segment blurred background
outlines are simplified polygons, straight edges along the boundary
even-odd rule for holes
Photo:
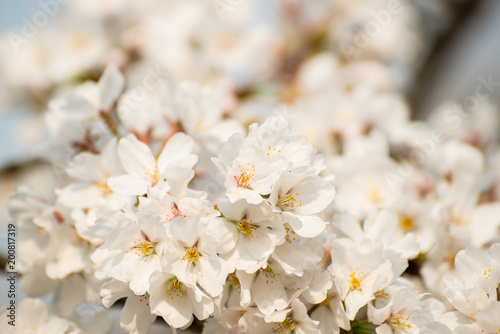
[[[337,68],[358,66],[363,80],[373,83],[375,90],[396,92],[404,97],[414,120],[429,120],[436,109],[449,101],[462,101],[468,96],[474,94],[477,86],[489,82],[492,94],[489,101],[496,107],[500,102],[500,68],[497,63],[500,56],[500,2],[492,0],[453,0],[443,1],[427,0],[401,1],[406,11],[385,28],[383,39],[362,47],[356,44],[357,31],[377,18],[375,14],[387,7],[386,1],[324,1],[309,1],[303,9],[299,1],[254,1],[251,9],[245,0],[233,2],[241,5],[230,7],[219,6],[220,2],[213,2],[205,8],[211,15],[188,15],[190,9],[175,9],[179,19],[178,25],[167,26],[168,16],[148,19],[147,14],[155,2],[145,1],[139,11],[130,1],[72,1],[60,8],[20,53],[14,53],[9,33],[19,34],[49,0],[0,1],[0,32],[5,37],[0,45],[0,197],[3,205],[12,194],[16,183],[28,182],[41,193],[52,188],[52,184],[45,184],[39,175],[50,175],[54,172],[42,161],[33,157],[32,151],[35,144],[47,136],[41,125],[48,101],[58,86],[85,79],[97,79],[107,60],[118,63],[123,70],[133,69],[143,59],[165,66],[174,80],[190,79],[207,81],[229,86],[235,97],[250,102],[240,109],[264,109],[284,101],[291,102],[298,97],[297,86],[306,87],[309,79],[300,76],[315,55],[334,54]],[[84,74],[58,58],[58,53],[69,52],[63,57],[70,58],[74,50],[81,50],[73,67],[84,66]],[[6,244],[5,224],[9,220],[5,204],[0,207],[1,243]],[[186,53],[173,55],[158,46],[169,47],[169,43],[187,48]],[[185,78],[175,72],[177,68],[192,68],[193,64],[210,70],[192,69],[201,76],[189,73]],[[140,37],[151,28],[168,31],[143,42]],[[206,28],[215,40],[204,45],[202,32]],[[39,55],[32,48],[39,44],[51,50]],[[58,50],[63,43],[76,43],[73,50]],[[349,47],[361,52],[358,58],[349,59]],[[210,63],[204,57],[204,52],[221,63]],[[248,73],[249,63],[259,69]],[[59,67],[65,67],[66,73],[55,71]],[[197,23],[197,19],[205,16],[207,21]],[[252,48],[261,49],[260,53],[254,54]],[[1,252],[5,264],[5,251],[2,247]],[[238,38],[245,42],[237,46]],[[357,84],[361,80],[356,77],[353,81]],[[278,46],[275,50],[267,46]],[[39,57],[32,63],[32,57]]]
[[[28,111],[21,108],[15,108],[15,110],[8,108],[3,104],[0,104],[0,134],[1,138],[0,143],[0,165],[4,168],[9,165],[13,164],[17,162],[21,162],[27,158],[27,153],[26,148],[21,145],[18,137],[15,132],[19,125],[26,116]],[[28,15],[37,7],[37,1],[33,0],[25,0],[27,1],[7,2],[0,3],[0,28],[2,32],[10,31],[17,29],[23,24],[21,18]]]
[[[492,0],[454,0],[438,2],[424,1],[411,1],[419,6],[426,17],[423,26],[427,31],[429,39],[422,55],[417,61],[414,78],[408,85],[404,92],[411,106],[412,117],[416,119],[426,119],[435,108],[445,101],[462,99],[473,92],[480,76],[487,77],[492,74],[493,81],[500,80],[500,70],[496,63],[500,52],[500,2]],[[30,142],[24,142],[31,113],[36,112],[29,103],[12,105],[1,103],[0,108],[0,169],[9,171],[18,164],[27,162]],[[40,9],[41,1],[33,0],[5,1],[0,3],[0,30],[4,33],[19,30],[25,22],[22,18],[29,18]],[[269,1],[258,13],[263,20],[272,20],[269,7]],[[500,95],[497,91],[491,98],[497,103]],[[1,218],[5,219],[3,209]],[[0,78],[4,75],[0,71]]]

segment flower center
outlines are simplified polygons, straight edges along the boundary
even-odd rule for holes
[[[178,281],[178,280],[175,276],[174,278],[170,280],[168,286],[167,290],[167,294],[169,295],[171,300],[173,300],[175,295],[177,298],[178,296],[181,300],[186,291],[184,284]]]
[[[205,132],[203,131],[207,130],[207,126],[201,121],[199,121],[195,126],[194,130],[197,132]]]
[[[247,237],[253,237],[253,231],[254,231],[259,227],[253,224],[252,225],[252,220],[248,220],[244,219],[236,223],[237,228],[239,232],[240,232]]]
[[[275,327],[273,327],[273,331],[274,333],[285,334],[293,333],[294,330],[297,323],[296,321],[288,317],[282,322],[280,323],[275,323]]]
[[[464,219],[460,216],[454,216],[451,221],[451,223],[457,226],[466,226],[470,225],[470,221],[466,219]]]
[[[104,195],[108,195],[113,193],[112,191],[107,184],[107,183],[103,182],[105,183],[95,183],[96,186],[102,191]]]
[[[77,52],[80,52],[84,50],[90,43],[90,41],[88,37],[80,33],[79,33],[72,35],[70,41],[71,49]]]
[[[294,193],[290,193],[283,197],[278,200],[277,206],[281,208],[282,210],[291,209],[295,209],[301,206],[301,202],[303,202],[294,197],[300,194],[297,192]]]
[[[325,306],[329,306],[330,302],[330,301],[333,297],[333,295],[329,293],[327,293],[327,295],[325,299],[321,302],[318,304]]]
[[[235,273],[230,273],[227,278],[227,283],[228,281],[230,285],[230,289],[234,289],[235,291],[239,293],[241,290],[241,285],[239,280]]]
[[[371,202],[375,204],[381,203],[383,200],[383,198],[380,192],[377,187],[373,187],[369,190],[368,195],[368,197]]]
[[[412,327],[411,319],[413,319],[413,317],[402,314],[401,314],[391,320],[390,322],[393,326],[400,327],[405,333],[406,331],[406,329],[408,329]]]
[[[384,290],[380,290],[376,292],[375,291],[374,295],[376,298],[380,298],[386,300],[388,300],[388,293],[384,292]]]
[[[156,253],[155,248],[155,244],[149,240],[145,240],[143,241],[142,242],[140,238],[136,241],[134,241],[134,245],[129,249],[133,250],[136,255],[140,256],[144,256],[144,257],[154,253],[155,255]]]
[[[274,273],[273,269],[269,266],[265,267],[267,268],[261,269],[262,274],[266,277],[266,284],[273,283],[274,281],[275,276],[276,278],[276,273]],[[279,273],[278,274],[279,276]]]
[[[239,187],[243,187],[246,188],[251,189],[249,185],[249,184],[251,180],[255,175],[255,166],[248,163],[247,163],[243,165],[238,165],[240,174],[238,177],[235,177],[236,182]]]
[[[151,183],[152,186],[156,185],[158,182],[159,170],[155,161],[155,167],[152,169],[148,168],[148,166],[143,166],[143,169],[145,174],[149,179]]]
[[[179,209],[176,203],[173,203],[171,210],[164,213],[166,223],[167,222],[168,222],[175,218],[179,216],[184,216],[182,212]]]
[[[350,277],[350,281],[351,289],[360,289],[361,287],[362,280],[366,277],[365,276],[361,271],[361,274],[360,274],[356,272],[360,269],[356,268],[356,271],[352,272],[349,276]]]
[[[399,224],[401,228],[405,231],[409,231],[413,229],[415,224],[414,219],[411,217],[406,215],[402,215],[399,221]]]
[[[193,246],[193,247],[186,249],[186,253],[183,259],[188,261],[190,264],[195,265],[197,264],[197,262],[201,256],[201,255],[198,251],[197,246]]]

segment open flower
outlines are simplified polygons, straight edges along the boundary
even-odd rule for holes
[[[82,152],[74,156],[67,169],[68,174],[78,180],[78,182],[73,182],[62,189],[58,190],[59,199],[61,203],[71,208],[91,208],[99,206],[103,206],[112,209],[118,209],[127,202],[128,197],[114,193],[110,189],[107,184],[108,178],[125,172],[118,158],[117,149],[118,144],[116,138],[111,138],[100,154],[96,154],[89,152]]]
[[[198,284],[209,294],[214,297],[221,294],[223,290],[224,281],[227,274],[224,262],[216,253],[216,240],[212,239],[206,230],[206,222],[202,221],[199,217],[186,217],[178,216],[170,221],[170,228],[171,238],[165,260],[168,262],[169,271],[185,284],[193,286]]]
[[[253,146],[253,142],[244,141],[240,134],[235,134],[222,144],[220,144],[218,158],[211,159],[224,176],[224,184],[226,188],[226,195],[232,203],[240,199],[245,199],[250,203],[257,204],[263,201],[262,195],[269,194],[278,175],[277,170],[279,170],[278,166],[270,162],[258,154],[259,148]]]
[[[149,290],[149,279],[154,272],[161,269],[160,257],[164,254],[166,246],[166,229],[160,221],[160,217],[151,213],[142,213],[132,214],[118,213],[105,218],[99,219],[93,228],[94,232],[105,240],[104,244],[97,248],[91,256],[92,261],[96,264],[96,269],[102,278],[113,278],[120,281],[129,283],[130,289],[140,296]]]
[[[189,326],[193,320],[193,314],[200,320],[205,319],[214,312],[214,304],[212,299],[197,287],[192,285],[186,285],[179,280],[176,276],[166,273],[158,272],[151,277],[151,296],[150,300],[151,306],[151,311],[155,314],[163,317],[168,324],[175,328],[181,328]]]
[[[318,236],[324,229],[327,223],[318,216],[333,200],[335,195],[335,190],[333,184],[327,180],[307,171],[305,168],[283,172],[277,180],[269,197],[269,201],[273,206],[273,210],[281,214],[284,222],[289,224],[298,235],[308,238]]]
[[[297,297],[290,302],[290,307],[282,311],[278,311],[264,318],[264,321],[256,322],[255,328],[252,328],[252,333],[257,333],[262,334],[271,332],[272,333],[284,334],[303,333],[318,334],[322,333],[318,329],[318,320],[312,320],[307,313],[307,310],[304,304]]]
[[[120,327],[131,334],[146,334],[150,326],[157,317],[151,313],[151,306],[150,295],[148,292],[138,295],[133,292],[128,286],[128,284],[114,279],[110,279],[103,284],[101,288],[100,294],[102,298],[102,304],[109,309],[118,299],[126,298],[125,303],[120,313]]]
[[[197,161],[197,156],[192,153],[194,143],[190,137],[182,133],[177,133],[169,139],[157,159],[154,156],[149,146],[141,142],[132,133],[120,140],[118,147],[118,156],[127,174],[110,177],[108,180],[108,186],[115,192],[127,195],[142,195],[146,193],[148,186],[154,186],[160,183],[168,183],[167,174],[168,170],[174,167],[188,168],[192,168]]]
[[[224,254],[223,257],[227,262],[229,267],[228,271],[239,270],[244,270],[251,274],[259,269],[267,267],[267,260],[278,244],[284,242],[285,231],[280,216],[274,213],[268,203],[264,202],[257,205],[248,203],[246,200],[240,200],[234,203],[223,201],[219,202],[218,207],[224,218],[210,220],[209,229],[223,236],[224,241],[219,252]]]
[[[342,300],[344,301],[346,312],[350,320],[354,319],[359,309],[375,298],[375,292],[382,290],[390,284],[403,272],[408,263],[392,250],[385,250],[379,245],[367,240],[360,242],[354,242],[348,239],[335,239],[332,251],[332,263],[329,269],[334,275],[335,279],[335,283],[339,290]]]

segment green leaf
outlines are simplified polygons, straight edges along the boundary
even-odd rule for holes
[[[366,322],[353,322],[351,325],[351,329],[350,333],[355,334],[367,334],[376,333],[375,329],[377,326],[371,323],[364,321]]]

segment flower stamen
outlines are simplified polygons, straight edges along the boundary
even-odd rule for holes
[[[356,268],[356,271],[353,272],[349,275],[350,279],[351,290],[361,289],[361,284],[363,280],[366,276],[361,272],[361,274],[360,274],[356,272],[360,269]]]
[[[174,295],[179,298],[182,299],[186,291],[184,284],[178,281],[178,280],[175,276],[174,278],[170,280],[168,286],[167,290],[167,294],[169,295],[171,300],[175,299],[174,298]]]
[[[298,191],[294,193],[290,193],[283,197],[278,200],[277,206],[281,208],[282,210],[291,209],[295,209],[301,206],[301,202],[303,201],[296,199],[298,198],[294,197],[299,195]]]
[[[235,177],[236,182],[239,187],[248,188],[246,189],[251,189],[250,185],[249,185],[251,180],[255,175],[255,166],[248,163],[247,163],[243,165],[238,165],[240,174],[238,177]]]
[[[252,220],[248,220],[244,219],[236,223],[236,225],[239,232],[240,232],[247,237],[254,237],[253,232],[253,231],[257,230],[258,226],[252,224]]]
[[[201,256],[201,255],[198,251],[196,244],[195,246],[186,249],[186,253],[183,259],[188,261],[189,263],[193,265],[193,266],[197,264],[197,262]]]
[[[142,236],[144,240],[140,238],[135,241],[134,240],[134,245],[129,249],[133,251],[134,251],[135,254],[139,256],[144,256],[144,257],[152,254],[156,254],[156,248],[155,250],[156,243],[153,243],[145,233],[141,231]]]

